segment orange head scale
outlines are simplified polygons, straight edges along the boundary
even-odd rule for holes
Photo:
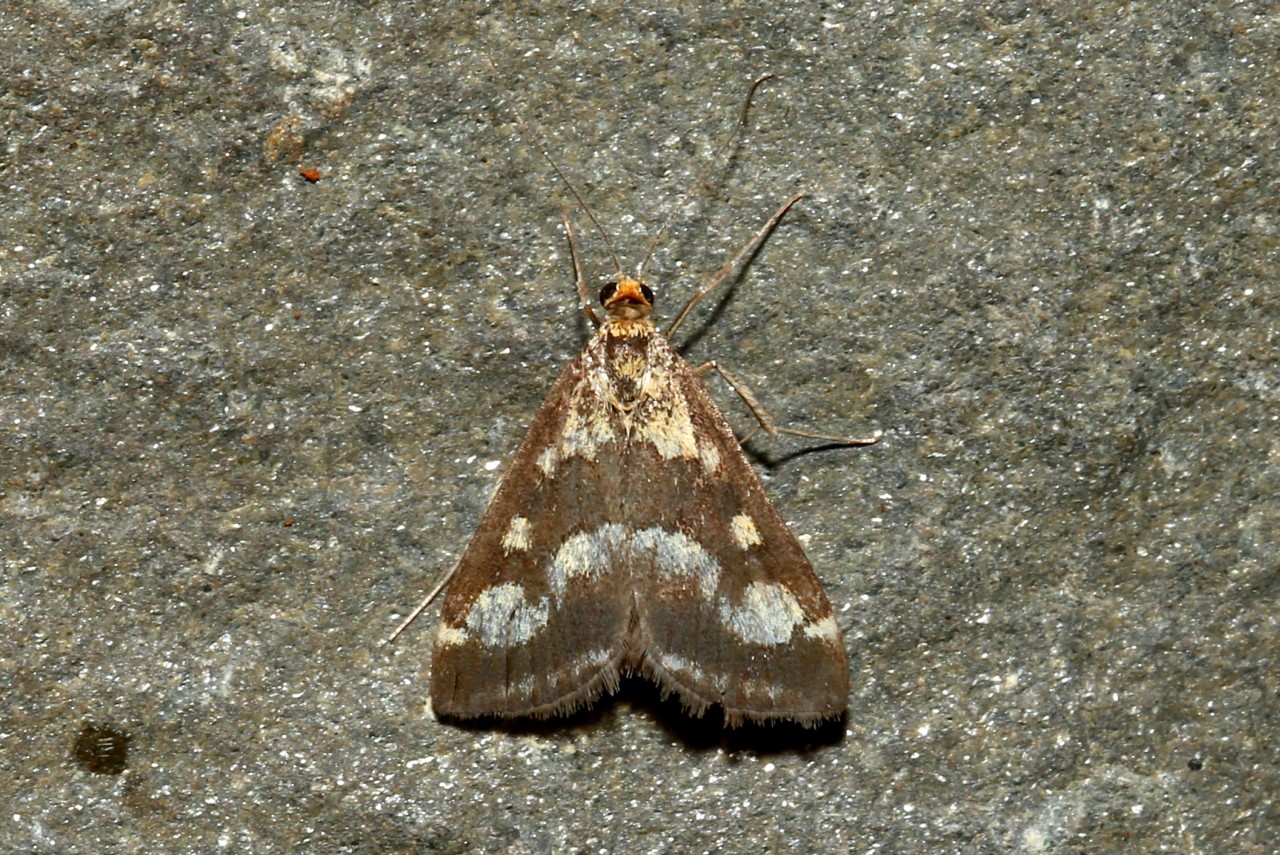
[[[636,320],[646,318],[650,315],[653,309],[654,294],[650,288],[639,281],[622,274],[616,282],[610,282],[601,290],[600,299],[601,304],[611,319],[624,320]]]

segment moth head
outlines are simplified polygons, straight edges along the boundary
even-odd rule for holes
[[[650,288],[637,280],[622,274],[617,281],[606,284],[602,289],[600,295],[600,303],[611,318],[633,320],[648,317],[653,309],[654,294]]]

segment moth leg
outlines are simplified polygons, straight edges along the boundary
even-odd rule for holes
[[[771,436],[781,433],[840,445],[861,446],[873,444],[879,441],[879,437],[857,438],[829,435],[797,429],[777,427],[764,407],[749,389],[741,378],[712,360],[693,369],[695,374],[701,376],[712,370],[720,375],[746,405],[758,422],[758,426],[738,441],[743,446],[762,430]]]
[[[801,193],[793,196],[780,206],[754,235],[748,243],[740,249],[738,253],[721,267],[703,287],[690,298],[667,330],[665,335],[670,338],[696,304],[712,290],[733,273],[741,268],[758,250],[790,208],[806,195]]]
[[[448,584],[457,572],[460,562],[455,563],[453,567],[401,624],[397,628],[394,632],[383,641],[380,646],[393,642],[409,625],[413,623]]]

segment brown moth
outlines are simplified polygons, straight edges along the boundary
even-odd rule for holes
[[[623,674],[642,674],[696,717],[718,704],[727,723],[786,721],[812,726],[845,712],[850,680],[842,638],[830,604],[800,545],[769,501],[731,428],[695,370],[674,350],[668,338],[697,301],[749,259],[800,195],[781,206],[746,246],[691,299],[664,335],[651,320],[654,294],[641,280],[619,273],[601,292],[602,321],[589,306],[572,231],[565,219],[583,310],[598,329],[554,385],[529,427],[474,536],[448,580],[433,652],[430,701],[440,718],[542,718],[570,713],[617,689]],[[877,441],[838,438],[776,428],[736,378],[709,362],[736,389],[766,429],[860,446]]]

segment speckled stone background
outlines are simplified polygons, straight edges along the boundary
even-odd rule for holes
[[[1277,532],[1280,528],[1280,375],[1278,361],[1280,19],[1272,3],[1021,3],[567,4],[247,3],[9,2],[0,7],[0,549],[0,849],[17,852],[1004,853],[1272,853],[1280,836]],[[720,358],[745,376],[781,423],[831,432],[884,432],[878,447],[810,452],[788,439],[752,443],[768,491],[807,546],[844,626],[856,681],[847,722],[812,734],[781,729],[732,734],[686,718],[639,683],[573,722],[509,731],[443,727],[425,705],[432,613],[392,647],[378,644],[463,547],[529,417],[583,336],[556,207],[568,199],[504,105],[518,104],[592,203],[629,266],[696,177],[706,186],[682,213],[651,267],[665,317],[793,191],[809,192],[725,301],[705,308],[680,337],[690,359]],[[753,77],[770,70],[733,157],[708,166]],[[599,239],[582,235],[593,274],[610,269]],[[750,417],[717,385],[738,426]]]

